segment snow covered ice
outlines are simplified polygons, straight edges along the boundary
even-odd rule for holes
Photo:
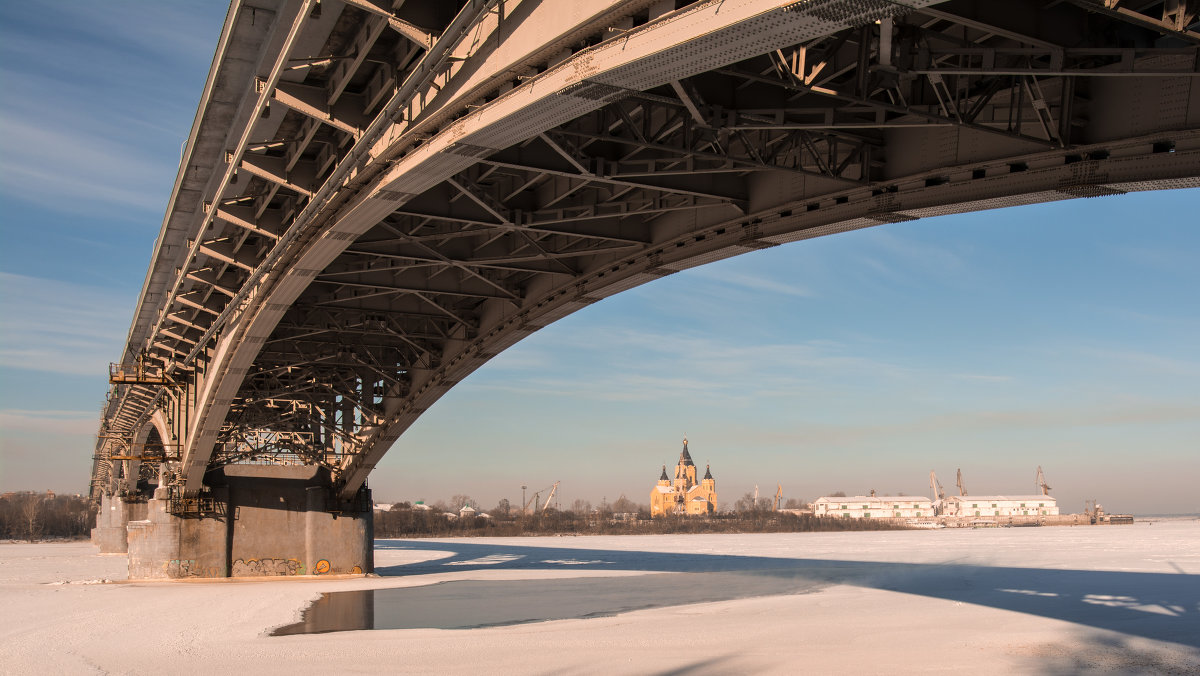
[[[835,533],[378,540],[376,546],[377,578],[124,583],[125,557],[101,555],[88,543],[0,544],[0,594],[9,620],[0,631],[0,671],[7,673],[348,673],[933,673],[969,670],[973,673],[1200,673],[1200,519],[1163,519],[1131,526]],[[375,596],[374,626],[388,625],[386,613],[407,628],[271,636],[272,630],[301,622],[305,609],[325,593],[396,589]],[[518,596],[524,597],[517,611],[502,607]],[[444,582],[450,596],[427,586]],[[572,603],[554,602],[569,593]]]

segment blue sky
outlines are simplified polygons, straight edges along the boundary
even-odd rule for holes
[[[1029,493],[1040,463],[1063,506],[1077,512],[1085,498],[1097,498],[1111,509],[1141,513],[1200,512],[1195,482],[1200,475],[1200,235],[1196,215],[1200,189],[1090,199],[901,223],[775,248],[681,273],[603,301],[531,336],[456,387],[400,440],[371,477],[378,500],[435,499],[466,492],[487,507],[561,479],[562,500],[646,499],[662,463],[673,463],[686,432],[697,463],[711,462],[722,502],[730,503],[758,484],[766,494],[781,482],[787,497],[811,498],[830,491],[926,494],[930,468],[950,487],[960,466],[971,493]],[[0,489],[85,490],[109,361],[119,356],[224,16],[216,2],[0,3]]]

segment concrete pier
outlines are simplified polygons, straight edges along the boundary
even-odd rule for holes
[[[369,573],[373,571],[373,522],[369,497],[354,504],[337,504],[328,472],[321,467],[231,466],[209,473],[205,483],[211,487],[206,503],[193,510],[174,508],[162,490],[149,502],[146,519],[128,523],[129,579],[162,579],[200,577],[253,577]]]
[[[100,548],[101,553],[126,553],[128,549],[127,524],[131,521],[146,519],[147,513],[147,501],[106,494],[102,496],[101,503],[96,519],[96,527],[91,530],[91,542]]]

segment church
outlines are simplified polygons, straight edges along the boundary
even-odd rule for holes
[[[718,503],[714,480],[708,467],[702,480],[697,481],[695,465],[689,453],[687,440],[685,437],[679,460],[676,466],[673,479],[668,477],[665,464],[656,486],[652,489],[650,499],[652,517],[671,515],[711,515],[716,512]]]

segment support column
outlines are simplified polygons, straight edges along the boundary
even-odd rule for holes
[[[328,471],[318,467],[234,466],[208,473],[205,483],[212,487],[210,501],[191,513],[178,507],[173,515],[166,499],[153,499],[148,520],[129,524],[129,579],[201,577],[243,577],[371,573],[373,569],[373,517],[369,497],[355,504],[336,503]]]
[[[146,518],[147,503],[143,500],[135,498],[131,499],[115,495],[103,494],[96,518],[96,527],[91,530],[91,542],[100,548],[100,553],[124,553],[128,552],[127,525],[129,521]]]
[[[307,507],[305,527],[306,568],[313,574],[323,574],[331,572],[343,572],[355,574],[373,572],[373,512],[368,492],[366,502],[366,512],[352,511],[331,511],[332,491],[321,487],[309,487],[307,491]]]

